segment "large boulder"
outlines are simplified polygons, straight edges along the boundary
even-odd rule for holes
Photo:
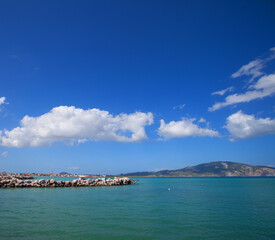
[[[42,179],[38,181],[40,185],[41,184],[45,184],[46,181],[43,179]]]
[[[53,179],[52,180],[51,178],[49,183],[51,184],[55,184],[57,182]]]
[[[75,178],[72,182],[72,186],[77,186],[78,182],[77,178],[76,180]]]
[[[71,186],[71,182],[70,181],[66,181],[64,185],[66,187],[67,187]]]

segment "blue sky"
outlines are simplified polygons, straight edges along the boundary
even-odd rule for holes
[[[54,172],[66,171],[80,173],[112,173],[164,169],[174,169],[211,161],[233,161],[259,165],[275,165],[275,104],[274,100],[275,86],[275,5],[273,1],[77,1],[1,1],[0,6],[0,27],[1,31],[0,46],[0,131],[0,171],[21,172]]]

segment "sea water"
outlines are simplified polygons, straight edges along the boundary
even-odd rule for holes
[[[275,178],[133,178],[140,180],[136,185],[104,187],[39,188],[7,189],[0,189],[0,239],[38,239],[72,239],[76,240],[85,239],[120,239],[202,239],[248,239],[275,239]]]

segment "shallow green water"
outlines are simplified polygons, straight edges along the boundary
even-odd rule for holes
[[[275,239],[275,178],[140,178],[138,185],[108,187],[25,189],[0,189],[0,239],[74,239],[78,240],[83,239],[194,239]]]

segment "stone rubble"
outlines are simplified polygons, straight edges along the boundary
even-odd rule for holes
[[[103,178],[91,179],[82,179],[84,178],[75,179],[72,181],[57,181],[54,179],[43,180],[45,179],[36,180],[32,181],[33,180],[23,180],[13,177],[0,177],[0,188],[28,188],[32,187],[36,188],[53,187],[82,187],[103,186],[112,186],[127,185],[134,184],[137,182],[125,177],[116,177],[112,179],[108,178],[107,179]]]

